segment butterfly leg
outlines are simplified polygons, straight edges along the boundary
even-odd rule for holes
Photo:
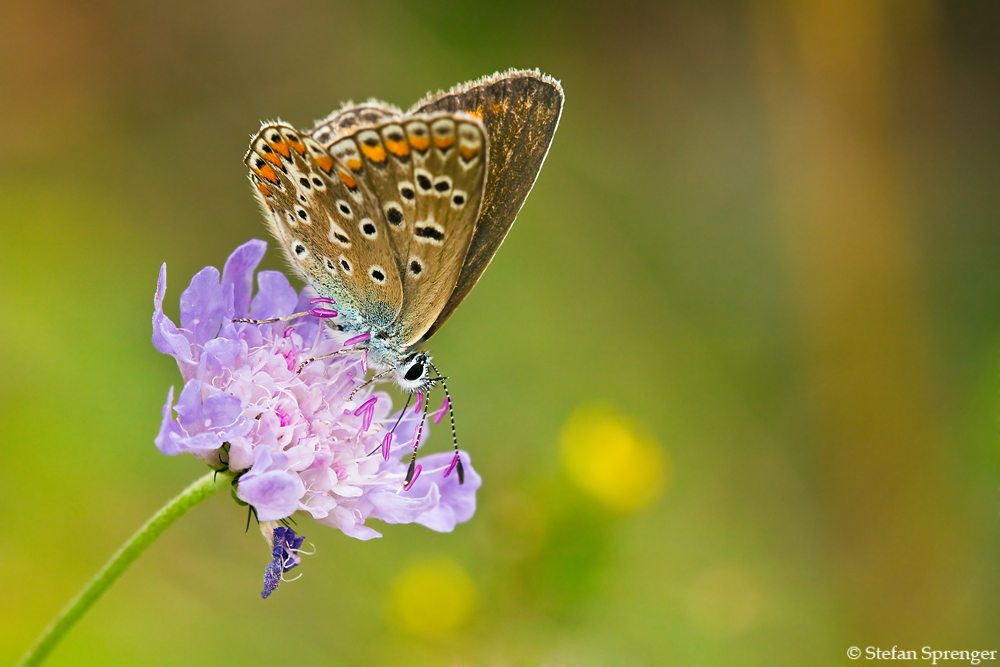
[[[349,349],[343,349],[331,353],[310,358],[300,364],[297,370],[297,374],[302,372],[303,369],[309,364],[315,361],[331,358],[339,355],[348,353],[354,351]]]
[[[378,379],[386,376],[391,374],[395,370],[394,368],[390,368],[386,370],[376,374],[371,378],[365,382],[354,389],[351,393],[348,398],[349,401],[352,400],[356,393],[368,385],[374,382]]]

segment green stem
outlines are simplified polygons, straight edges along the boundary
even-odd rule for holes
[[[27,667],[41,664],[47,656],[63,637],[85,614],[90,608],[159,535],[190,509],[213,494],[228,487],[231,481],[231,475],[212,472],[198,479],[154,514],[114,555],[103,567],[53,620],[18,663],[16,667]]]

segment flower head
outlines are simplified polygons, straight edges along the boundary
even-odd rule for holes
[[[418,411],[392,414],[389,395],[364,386],[365,360],[362,354],[350,353],[313,361],[297,372],[304,361],[342,349],[344,343],[321,322],[331,308],[308,287],[298,294],[281,272],[263,271],[257,274],[258,292],[252,295],[253,274],[267,247],[263,241],[252,240],[235,249],[221,272],[210,266],[197,273],[180,298],[180,327],[162,312],[166,286],[166,266],[161,268],[154,304],[153,342],[158,351],[175,357],[185,383],[175,403],[173,387],[168,393],[156,445],[164,454],[190,453],[234,473],[235,497],[253,507],[260,522],[278,521],[299,510],[360,540],[381,536],[365,522],[371,517],[390,523],[420,523],[437,531],[449,531],[473,516],[480,480],[464,451],[459,454],[468,478],[462,485],[449,473],[454,453],[431,454],[418,460],[422,474],[403,489],[408,464],[400,459],[408,454],[422,417]],[[310,310],[316,315],[262,325],[232,321],[239,318],[267,319]],[[418,446],[427,438],[426,422],[420,432]]]

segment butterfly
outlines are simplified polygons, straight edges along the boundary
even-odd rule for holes
[[[254,137],[244,159],[268,225],[292,267],[321,297],[315,301],[335,303],[335,309],[318,309],[335,327],[347,333],[353,349],[360,349],[376,372],[372,380],[388,378],[409,394],[427,392],[444,379],[421,346],[442,326],[473,288],[503,242],[538,175],[558,125],[564,98],[559,82],[537,71],[512,70],[455,86],[447,92],[432,93],[405,112],[389,104],[373,100],[359,105],[347,105],[303,133],[282,122],[265,123]],[[274,320],[290,320],[303,312]]]

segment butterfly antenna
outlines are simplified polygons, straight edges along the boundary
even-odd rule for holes
[[[408,490],[419,476],[420,468],[416,466],[416,454],[422,432],[423,426],[427,418],[428,412],[429,401],[424,401],[421,420],[415,432],[412,445],[413,449],[407,473],[404,482],[404,490]]]
[[[445,380],[446,379],[436,367],[432,363],[428,362],[431,367],[438,375],[442,386],[446,395],[453,438],[453,445],[455,453],[455,467],[460,484],[464,484],[464,471],[459,454],[459,450],[457,442],[457,433],[455,425],[453,400],[452,402]]]
[[[400,411],[399,416],[397,420],[392,428],[389,433],[394,433],[400,422],[402,418],[405,414],[413,398],[414,394],[410,394],[404,407],[402,411]],[[371,452],[367,455],[370,456],[381,449],[381,445]]]

